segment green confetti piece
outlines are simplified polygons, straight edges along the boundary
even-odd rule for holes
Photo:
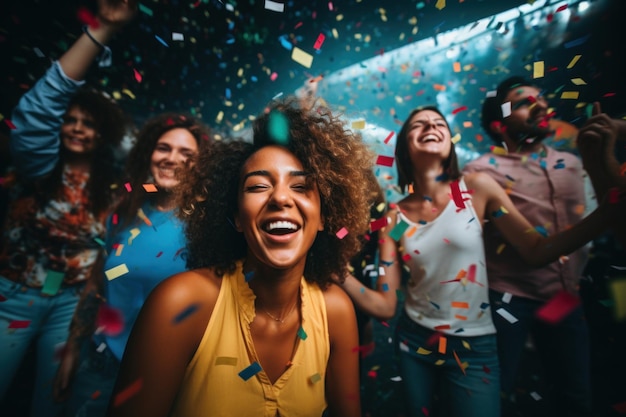
[[[140,11],[151,17],[153,16],[153,11],[147,7],[142,4],[140,4],[138,5],[139,11]]]
[[[44,294],[54,296],[52,295],[56,295],[63,281],[64,273],[56,271],[48,270],[43,287],[41,292]]]
[[[272,110],[269,115],[268,122],[268,133],[272,141],[282,145],[286,145],[289,140],[289,123],[286,117],[280,111]]]
[[[308,336],[302,327],[301,326],[298,330],[297,334],[298,336],[302,340],[306,340]]]
[[[398,241],[402,236],[409,226],[409,224],[402,220],[390,231],[389,235],[393,240]]]

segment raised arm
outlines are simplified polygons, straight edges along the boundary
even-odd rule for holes
[[[160,283],[151,293],[143,307],[135,323],[125,350],[116,384],[107,415],[111,417],[132,417],[141,416],[164,417],[169,415],[187,368],[203,336],[219,291],[218,287],[208,278],[194,271],[190,271],[175,275]],[[191,308],[196,308],[182,320],[176,319]]]
[[[617,140],[626,141],[626,120],[614,119],[601,112],[600,104],[596,102],[593,106],[592,116],[579,131],[577,138],[577,144],[584,167],[589,175],[598,199],[601,200],[611,188],[616,187],[626,190],[626,176],[620,175],[620,166],[615,154],[615,144]]]
[[[326,382],[326,396],[328,404],[328,417],[360,417],[360,393],[358,335],[356,319],[353,305],[349,298],[341,289],[333,285],[325,291],[325,295],[330,343],[330,357],[327,365]]]
[[[54,62],[43,77],[27,92],[20,99],[12,114],[12,120],[16,127],[11,133],[10,145],[14,164],[23,177],[33,179],[46,175],[55,167],[59,157],[59,132],[62,122],[62,117],[72,96],[84,83],[83,78],[94,59],[101,51],[101,47],[83,33],[58,61]],[[101,43],[106,43],[116,31],[132,17],[136,5],[134,0],[99,0],[98,27],[88,29],[93,37]]]
[[[608,227],[610,218],[613,212],[617,213],[617,205],[602,204],[588,216],[568,229],[547,237],[542,236],[517,209],[501,186],[492,178],[488,175],[483,173],[476,173],[465,176],[469,188],[474,190],[474,200],[478,212],[483,209],[486,218],[494,224],[508,242],[514,246],[524,261],[533,266],[537,267],[545,265],[571,253],[605,231]]]
[[[377,283],[377,288],[374,290],[365,286],[357,279],[351,275],[347,275],[344,282],[340,285],[347,293],[359,309],[367,314],[382,320],[387,320],[393,318],[396,312],[397,302],[397,291],[400,287],[401,281],[401,263],[397,255],[397,249],[396,242],[388,235],[396,223],[397,212],[394,209],[385,214],[388,219],[388,225],[379,231],[379,253],[381,266]]]

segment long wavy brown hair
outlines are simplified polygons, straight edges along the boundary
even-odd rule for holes
[[[189,268],[213,267],[219,275],[236,270],[236,262],[246,256],[247,244],[242,234],[236,231],[232,223],[238,208],[240,173],[245,162],[255,152],[266,145],[277,144],[285,147],[300,160],[305,170],[311,173],[318,186],[325,229],[319,233],[308,253],[304,274],[308,281],[318,283],[323,289],[331,280],[331,274],[335,273],[342,277],[347,272],[349,260],[361,250],[362,236],[369,226],[371,196],[367,186],[371,181],[374,155],[358,134],[348,129],[341,116],[326,108],[308,110],[300,108],[296,99],[290,98],[280,102],[274,102],[253,122],[254,142],[230,141],[217,142],[200,154],[195,165],[188,170],[180,190],[182,216],[186,223]],[[271,120],[278,112],[285,121],[286,131],[281,141],[275,136]],[[349,233],[341,239],[335,234],[345,227]]]
[[[194,137],[198,145],[199,153],[212,142],[209,127],[193,116],[183,113],[174,113],[168,112],[153,117],[145,122],[137,136],[136,141],[127,158],[123,184],[130,184],[131,192],[126,192],[126,187],[122,186],[122,197],[115,210],[119,219],[118,224],[114,226],[114,230],[121,230],[128,226],[136,220],[138,211],[147,200],[157,198],[158,193],[170,191],[159,190],[155,193],[147,193],[142,186],[149,182],[151,177],[150,166],[151,156],[159,139],[168,131],[178,128],[183,128],[189,131]],[[189,159],[186,164],[192,164],[194,159]]]

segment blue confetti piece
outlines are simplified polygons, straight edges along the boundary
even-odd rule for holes
[[[199,308],[199,304],[192,304],[186,308],[180,313],[176,315],[173,321],[176,325],[177,324],[189,317],[192,314]]]
[[[435,307],[435,308],[439,310],[440,308],[440,306],[432,301],[429,302]]]
[[[444,181],[448,179],[449,177],[449,175],[447,173],[443,173],[436,177],[436,181]]]
[[[297,334],[300,339],[304,341],[305,340],[306,340],[308,336],[305,331],[301,326],[298,330]]]
[[[454,331],[456,332],[453,333],[459,333],[464,332],[464,328],[460,328]]]
[[[232,98],[231,97],[231,90],[228,88],[226,88],[225,91],[225,97],[228,99]]]
[[[287,40],[285,35],[283,35],[279,37],[279,40],[282,46],[286,49],[290,51],[293,49],[293,45]]]
[[[546,161],[545,160],[541,160],[539,164],[540,164],[541,168],[546,169],[547,165]]]
[[[254,277],[255,271],[249,271],[244,274],[245,280],[245,282],[248,282]]]
[[[386,283],[385,282],[382,286],[382,288],[383,292],[387,292],[389,289],[389,285]]]
[[[255,362],[243,370],[238,374],[244,381],[246,381],[256,374],[262,370],[261,365],[257,362]]]
[[[509,175],[507,174],[504,176],[511,181],[515,182],[515,179]]]
[[[565,168],[565,164],[563,163],[559,163],[555,164],[553,168],[556,169],[561,169]]]
[[[420,220],[419,219],[418,224],[423,225],[427,224],[428,223],[424,220]]]
[[[566,48],[570,48],[573,47],[578,46],[584,43],[589,39],[591,35],[587,35],[582,37],[571,41],[564,44],[565,49]]]
[[[166,47],[170,47],[169,46],[162,38],[157,35],[155,35],[156,40],[160,42],[160,43]]]
[[[547,231],[544,227],[540,226],[535,226],[535,230],[544,237],[546,237],[548,236],[548,232]]]
[[[489,307],[490,304],[485,302],[483,302],[482,304],[481,302],[480,309],[484,310]]]

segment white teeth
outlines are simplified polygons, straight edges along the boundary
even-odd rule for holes
[[[267,231],[271,231],[275,229],[286,229],[297,230],[297,225],[287,221],[277,221],[270,223],[267,227]]]
[[[427,135],[422,138],[423,143],[424,142],[431,141],[438,141],[438,140],[437,136],[428,134],[430,135]]]

